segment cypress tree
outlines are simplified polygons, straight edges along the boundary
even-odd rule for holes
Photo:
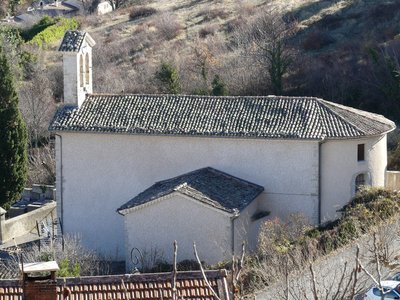
[[[2,48],[0,46],[0,206],[7,208],[19,198],[23,190],[27,176],[27,130],[18,107],[18,97],[15,89],[13,76],[9,64]]]

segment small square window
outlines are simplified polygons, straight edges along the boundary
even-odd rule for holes
[[[364,161],[365,159],[365,144],[358,144],[357,159],[359,161]]]

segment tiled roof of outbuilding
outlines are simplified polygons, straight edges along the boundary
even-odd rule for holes
[[[75,30],[70,30],[65,33],[65,34],[61,44],[59,48],[59,51],[66,52],[76,52],[80,51],[80,49],[85,38],[86,32],[83,32]]]
[[[106,276],[100,276],[73,278],[57,279],[57,300],[66,299],[63,295],[67,287],[69,294],[68,299],[133,299],[154,300],[159,299],[172,300],[172,273],[154,273],[152,274],[133,274]],[[197,300],[197,299],[210,300],[214,300],[215,298],[199,271],[191,271],[187,272],[178,272],[176,283],[178,299]],[[205,271],[207,278],[213,289],[222,300],[230,299],[227,293],[226,270],[216,271]],[[21,280],[0,280],[0,299],[18,300],[23,299],[23,288]]]
[[[230,212],[235,212],[244,208],[260,194],[264,189],[263,187],[238,178],[210,167],[207,167],[184,174],[171,179],[158,182],[135,197],[120,207],[117,211],[125,216],[127,209],[138,206],[174,192],[178,192],[219,209]]]
[[[288,97],[274,96],[256,97],[234,96],[227,97],[171,95],[100,95],[94,94],[88,96],[81,107],[64,107],[57,112],[49,128],[52,131],[72,131],[140,134],[173,135],[206,136],[262,138],[305,139],[342,138],[354,138],[385,133],[395,128],[395,124],[382,116],[311,97]]]

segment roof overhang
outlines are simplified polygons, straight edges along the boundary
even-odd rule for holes
[[[116,212],[123,216],[125,216],[129,214],[145,208],[156,204],[162,201],[170,199],[174,197],[174,196],[178,196],[209,209],[213,210],[229,217],[235,217],[239,215],[239,210],[236,209],[230,210],[223,208],[217,207],[208,203],[204,201],[199,200],[189,196],[176,190],[175,190],[168,193],[145,203],[139,205],[124,209],[118,209]]]

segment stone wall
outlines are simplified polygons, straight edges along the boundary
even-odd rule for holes
[[[27,234],[31,232],[36,232],[36,223],[41,221],[53,213],[54,218],[56,218],[56,202],[52,201],[42,207],[37,209],[15,217],[5,220],[4,215],[0,217],[0,244],[7,242],[13,238],[21,236]]]

